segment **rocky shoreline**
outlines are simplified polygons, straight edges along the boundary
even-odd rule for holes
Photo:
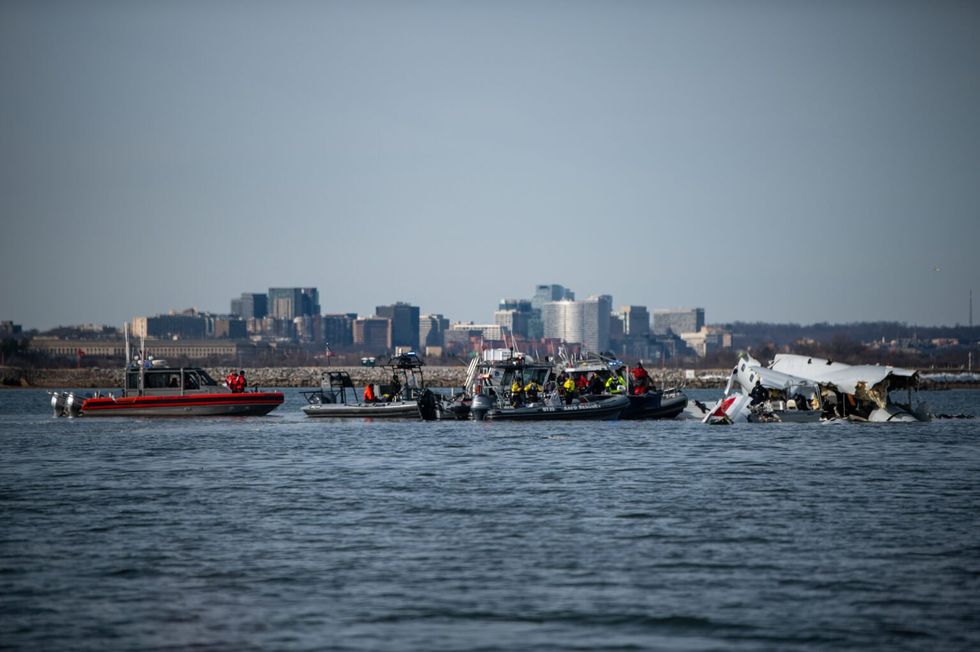
[[[118,368],[48,369],[34,369],[14,367],[0,367],[0,388],[30,387],[49,389],[112,389],[122,387],[123,371]],[[361,386],[370,381],[377,383],[386,380],[384,369],[377,367],[341,366],[337,367],[287,367],[245,368],[246,376],[250,387],[268,388],[273,387],[296,388],[318,387],[322,373],[327,370],[347,371],[356,385]],[[651,369],[650,373],[658,387],[684,387],[696,389],[724,388],[730,369],[697,370],[692,378],[682,369]],[[426,385],[432,387],[455,388],[463,386],[466,369],[462,366],[425,366],[424,371]],[[959,389],[980,389],[980,383],[950,383],[923,381],[920,389],[932,390]],[[209,374],[220,381],[233,369],[228,367],[206,368]]]
[[[0,367],[0,386],[54,389],[82,388],[89,389],[109,389],[122,387],[123,370],[118,368],[43,369],[31,369],[12,367]],[[383,368],[357,367],[289,367],[245,368],[246,376],[250,387],[288,387],[292,388],[319,387],[321,375],[326,370],[347,371],[356,385],[360,386],[370,381],[377,383],[387,380]],[[729,370],[710,370],[698,371],[694,379],[686,378],[684,370],[667,369],[663,370],[649,370],[658,386],[684,386],[694,388],[708,388],[723,387]],[[462,366],[426,366],[423,371],[427,386],[449,388],[460,387],[464,384],[466,369]],[[225,367],[207,368],[207,372],[216,379],[223,380],[232,369]]]

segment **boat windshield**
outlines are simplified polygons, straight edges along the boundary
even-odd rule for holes
[[[193,369],[198,375],[202,385],[207,386],[216,386],[218,383],[211,377],[210,377],[205,370],[198,368]]]

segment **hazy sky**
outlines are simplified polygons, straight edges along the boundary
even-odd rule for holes
[[[704,306],[708,322],[897,320],[920,324],[967,323],[969,288],[980,290],[980,10],[978,2],[199,2],[0,1],[0,316],[33,328],[84,322],[119,324],[133,316],[189,307],[226,313],[231,297],[276,286],[319,286],[323,311],[372,314],[375,306],[403,300],[457,320],[489,321],[500,297],[530,297],[536,283],[562,283],[580,296],[611,293],[615,305]]]

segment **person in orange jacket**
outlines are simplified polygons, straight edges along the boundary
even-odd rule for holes
[[[373,384],[368,383],[364,388],[363,401],[366,403],[372,403],[377,402],[377,398],[374,393]]]

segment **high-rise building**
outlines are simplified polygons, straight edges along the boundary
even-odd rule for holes
[[[582,303],[571,300],[561,300],[544,303],[542,307],[543,338],[560,340],[569,343],[581,343],[583,339],[582,324]]]
[[[297,317],[318,315],[320,312],[319,297],[317,288],[270,288],[268,294],[268,315],[274,318],[291,320]]]
[[[525,339],[530,337],[529,328],[533,323],[536,325],[540,324],[540,312],[534,309],[530,300],[526,299],[502,299],[498,305],[498,309],[494,314],[494,322],[507,327],[511,334]],[[537,338],[542,337],[539,332]]]
[[[319,300],[319,293],[317,288],[313,287],[302,288],[302,315],[307,316],[316,316],[320,315],[321,308]]]
[[[528,317],[527,333],[526,335],[529,340],[537,340],[546,336],[544,325],[543,307],[545,303],[567,300],[572,301],[575,297],[574,292],[559,284],[542,284],[536,286],[534,296],[530,299],[531,311]]]
[[[581,302],[583,306],[582,313],[582,346],[587,350],[595,352],[603,352],[609,349],[610,323],[612,300],[611,295],[594,295]]]
[[[573,292],[561,285],[555,284],[544,284],[536,286],[534,297],[531,300],[532,308],[541,309],[545,303],[566,300],[574,300],[575,296]]]
[[[650,333],[650,315],[646,306],[631,306],[622,306],[619,313],[623,323],[623,334],[628,337],[636,339],[639,338],[646,338]]]
[[[206,328],[208,337],[212,337],[218,339],[245,339],[247,336],[246,321],[235,315],[229,316],[206,316]]]
[[[583,349],[598,352],[607,350],[609,346],[611,297],[607,295],[591,296],[584,301],[564,300],[549,302],[542,305],[542,315],[544,338],[555,339],[571,344],[580,344]]]
[[[242,293],[240,298],[231,300],[231,313],[240,317],[245,320],[254,319],[260,319],[264,317],[268,314],[268,295],[260,293]]]
[[[508,334],[525,338],[527,337],[529,314],[512,310],[497,310],[494,314],[494,323],[499,325],[505,328]]]
[[[258,293],[242,293],[241,297],[231,300],[231,314],[246,320],[265,317],[267,313],[268,298],[266,294]]]
[[[445,343],[445,333],[449,326],[449,320],[441,314],[430,314],[420,316],[419,337],[420,347],[424,349],[426,347],[442,347]]]
[[[418,307],[402,302],[397,302],[392,305],[376,307],[376,316],[391,319],[392,326],[391,347],[410,347],[415,350],[419,347],[420,316]]]
[[[344,347],[353,344],[353,321],[358,318],[356,313],[345,313],[343,314],[326,314],[322,316],[322,327],[325,341],[333,347]]]
[[[704,308],[680,308],[676,309],[658,309],[654,310],[653,326],[655,335],[666,335],[670,333],[677,335],[684,333],[697,333],[704,325]]]
[[[645,306],[622,306],[618,313],[611,316],[610,346],[612,351],[621,356],[648,360],[657,358],[654,354],[658,352],[659,348],[652,346],[650,335],[651,331],[650,314]]]
[[[392,340],[392,322],[389,318],[378,317],[356,318],[352,325],[353,345],[363,351],[373,353],[379,353],[393,349]]]

